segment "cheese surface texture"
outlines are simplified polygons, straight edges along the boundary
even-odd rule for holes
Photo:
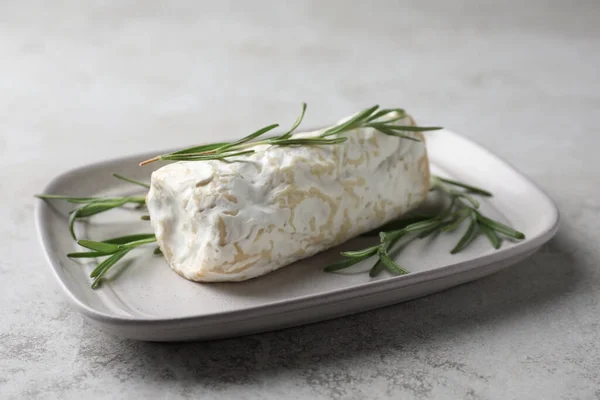
[[[259,276],[336,245],[398,217],[421,203],[429,191],[429,167],[423,136],[419,133],[407,133],[423,140],[419,142],[387,135],[372,128],[363,128],[343,133],[349,139],[342,144],[317,146],[255,146],[255,153],[238,157],[230,163],[216,160],[178,162],[164,166],[153,173],[147,204],[158,243],[171,268],[184,277],[196,281],[240,281]],[[293,137],[318,136],[322,131],[297,134]],[[408,117],[396,124],[412,124],[412,120]]]

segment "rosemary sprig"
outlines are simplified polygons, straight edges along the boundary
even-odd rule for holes
[[[129,204],[135,204],[139,206],[145,205],[145,196],[109,197],[76,197],[60,195],[38,194],[35,197],[46,200],[64,200],[70,203],[83,205],[69,212],[69,230],[73,239],[78,240],[74,230],[75,222],[80,219],[88,217],[116,208]],[[144,187],[149,187],[147,184],[130,179],[117,174],[112,175],[119,179]]]
[[[156,242],[156,236],[152,233],[142,234],[130,235],[108,239],[103,241],[79,240],[77,244],[92,251],[72,253],[66,255],[71,258],[93,258],[108,257],[98,264],[91,273],[90,277],[94,279],[91,286],[94,290],[101,285],[101,280],[112,267],[133,249],[148,244]]]
[[[377,255],[378,260],[369,271],[371,278],[376,276],[385,268],[394,275],[402,275],[410,272],[397,264],[390,256],[390,251],[400,240],[409,236],[413,238],[422,238],[458,229],[467,220],[469,224],[467,229],[450,253],[455,254],[465,249],[482,232],[488,239],[493,247],[497,250],[501,245],[501,238],[506,237],[518,240],[526,238],[524,234],[508,226],[483,215],[479,210],[480,204],[472,195],[491,197],[491,192],[460,182],[433,176],[431,184],[431,191],[438,191],[450,200],[449,206],[436,215],[429,216],[413,217],[404,221],[395,221],[367,234],[371,236],[374,232],[379,231],[380,244],[361,250],[342,252],[343,260],[325,267],[325,271],[332,272],[347,268]]]
[[[347,140],[345,136],[338,136],[356,129],[370,127],[388,135],[419,141],[417,137],[407,134],[407,132],[421,132],[442,129],[438,127],[421,127],[409,125],[397,125],[393,123],[408,116],[403,109],[381,109],[376,105],[358,112],[348,119],[327,129],[319,136],[303,138],[295,138],[291,136],[301,123],[306,111],[306,103],[302,103],[301,113],[290,129],[281,135],[258,140],[264,134],[280,126],[276,124],[268,125],[235,142],[227,143],[216,143],[191,147],[175,152],[157,156],[139,163],[145,165],[159,160],[186,161],[227,160],[236,156],[251,154],[256,151],[251,148],[259,145],[286,146],[304,145],[309,146],[332,145],[341,143]]]
[[[90,275],[94,279],[91,286],[94,290],[100,286],[101,280],[112,267],[133,249],[148,244],[156,242],[156,236],[152,233],[134,234],[107,239],[103,241],[77,240],[74,230],[75,220],[95,215],[131,203],[140,206],[145,206],[145,196],[111,197],[76,197],[60,195],[39,194],[35,197],[46,200],[63,200],[70,203],[83,205],[69,212],[69,231],[78,244],[91,251],[76,252],[67,254],[67,257],[75,259],[86,258],[96,258],[107,257],[94,268]],[[113,173],[113,177],[145,188],[150,188],[148,184]],[[158,246],[152,254],[158,255],[162,254]]]

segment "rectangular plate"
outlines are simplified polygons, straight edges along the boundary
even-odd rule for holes
[[[481,204],[484,212],[525,232],[527,239],[517,243],[504,241],[501,250],[494,250],[482,235],[463,252],[453,256],[449,252],[462,233],[444,234],[434,240],[426,239],[415,241],[401,251],[396,260],[412,274],[396,277],[382,273],[377,279],[356,271],[366,271],[374,261],[363,262],[351,271],[337,274],[323,272],[323,266],[339,259],[339,250],[363,248],[372,238],[358,238],[338,247],[256,279],[239,283],[217,283],[205,284],[190,282],[171,271],[162,256],[151,256],[152,248],[139,249],[125,264],[114,268],[99,290],[91,290],[89,274],[95,263],[68,259],[66,253],[81,250],[68,234],[66,215],[72,205],[62,202],[37,202],[36,219],[41,241],[51,267],[70,303],[92,323],[106,332],[138,340],[169,341],[221,338],[282,328],[346,315],[419,297],[488,275],[529,256],[554,235],[558,227],[558,211],[552,200],[533,183],[509,165],[475,143],[447,130],[427,133],[427,145],[433,172],[489,189],[495,196]],[[112,172],[148,182],[152,167],[137,167],[138,162],[155,154],[143,154],[94,164],[73,170],[54,179],[43,192],[79,196],[135,193],[130,185],[112,178]],[[130,233],[152,232],[149,223],[140,220],[141,211],[118,209],[78,224],[78,237],[98,240]]]

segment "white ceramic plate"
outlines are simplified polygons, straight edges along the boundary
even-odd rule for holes
[[[481,204],[484,212],[525,232],[527,239],[517,243],[505,241],[500,250],[494,250],[482,235],[463,252],[453,256],[448,253],[463,232],[441,235],[433,241],[426,239],[414,242],[397,256],[398,262],[413,273],[395,278],[384,273],[372,279],[365,273],[332,274],[321,271],[325,265],[339,259],[339,249],[361,248],[371,239],[359,238],[337,248],[278,270],[261,278],[239,283],[200,284],[188,281],[171,271],[162,257],[151,255],[151,248],[138,250],[126,266],[115,267],[99,290],[91,290],[88,275],[95,264],[67,259],[66,253],[80,250],[68,233],[66,215],[71,206],[63,202],[48,203],[40,200],[37,205],[36,218],[41,241],[52,269],[70,303],[92,323],[106,332],[138,340],[169,341],[219,338],[282,328],[346,315],[419,297],[488,275],[528,257],[553,236],[558,228],[558,211],[553,202],[532,182],[506,163],[478,145],[450,131],[442,130],[427,134],[427,143],[433,172],[486,188],[494,193],[494,198]],[[148,182],[152,167],[139,168],[136,163],[153,155],[145,154],[94,164],[65,173],[51,182],[44,193],[80,195],[130,194],[133,187],[110,176],[115,172]],[[152,232],[148,223],[139,220],[140,211],[114,210],[78,226],[79,237],[101,239],[134,232]],[[369,269],[371,260],[353,269]]]

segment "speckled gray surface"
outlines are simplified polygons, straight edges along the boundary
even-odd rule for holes
[[[600,6],[597,1],[436,2],[357,2],[350,8],[342,2],[253,2],[230,4],[187,2],[97,2],[0,2],[0,191],[4,194],[0,211],[0,398],[236,398],[240,399],[335,398],[600,399],[600,201],[597,121],[600,110]],[[96,331],[68,308],[44,260],[33,226],[33,195],[59,172],[106,157],[177,146],[220,135],[232,137],[262,124],[293,119],[301,99],[310,103],[308,123],[319,124],[373,103],[408,106],[421,121],[444,125],[493,149],[538,182],[556,200],[564,218],[559,235],[536,256],[496,275],[415,301],[341,319],[283,331],[208,343],[156,344],[121,340]]]

